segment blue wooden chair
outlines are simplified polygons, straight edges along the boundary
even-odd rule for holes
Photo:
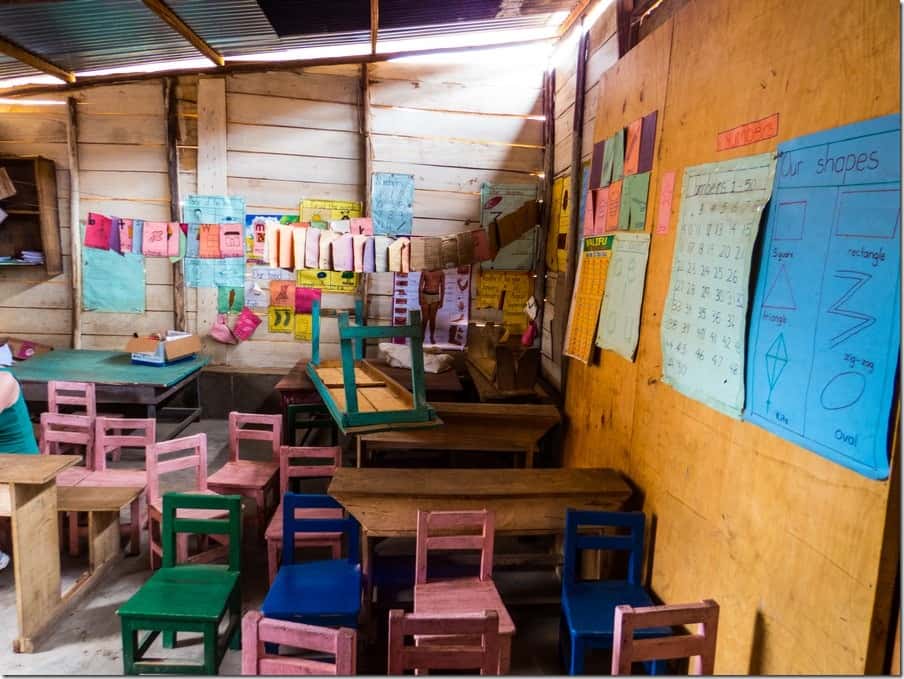
[[[577,675],[583,672],[585,654],[590,648],[612,649],[615,606],[624,604],[636,607],[650,606],[655,603],[641,584],[645,515],[641,512],[614,512],[580,511],[569,509],[566,515],[562,580],[562,615],[560,629],[559,647],[566,659],[569,675]],[[584,549],[628,552],[627,580],[579,580],[580,553]],[[612,535],[589,534],[578,532],[583,527],[595,529],[612,527],[628,529],[628,534]],[[661,636],[671,633],[669,628],[651,628],[638,632],[638,636]],[[659,673],[659,661],[651,663],[650,674]],[[566,637],[569,645],[565,649]]]
[[[295,509],[342,509],[341,505],[329,496],[288,493],[283,498],[283,549],[281,565],[261,607],[264,617],[323,626],[356,628],[362,600],[362,581],[360,551],[360,526],[354,518],[296,518]],[[295,563],[295,533],[344,533],[346,545],[346,558]]]

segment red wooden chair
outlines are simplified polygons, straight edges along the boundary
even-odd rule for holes
[[[279,453],[279,464],[280,502],[265,532],[265,538],[267,545],[269,582],[271,586],[277,573],[283,537],[283,521],[282,498],[288,490],[289,478],[331,478],[341,463],[341,447],[303,447],[281,446]],[[322,547],[330,547],[332,551],[331,559],[341,559],[341,533],[295,533],[295,546]],[[296,509],[296,518],[343,518],[342,509]],[[292,460],[327,460],[328,464],[312,465],[292,464]]]
[[[416,555],[414,597],[414,613],[432,616],[441,616],[480,613],[487,610],[495,611],[499,621],[500,651],[499,674],[507,674],[510,662],[511,639],[515,631],[514,624],[500,597],[492,578],[494,546],[494,514],[488,510],[419,512],[417,518]],[[479,550],[481,555],[479,575],[471,578],[460,578],[430,582],[428,578],[428,553],[435,550]],[[429,638],[419,640],[430,645],[446,643],[442,638]]]
[[[327,675],[348,676],[356,674],[356,631],[348,628],[335,629],[267,618],[258,611],[254,610],[246,613],[242,621],[242,676],[265,675]],[[266,653],[265,644],[287,645],[295,649],[335,655],[334,663],[296,656],[285,656]]]
[[[642,661],[681,658],[691,658],[689,675],[713,675],[718,625],[719,607],[714,600],[705,600],[699,603],[638,607],[619,605],[615,609],[611,675],[628,675],[632,673],[632,663]],[[699,625],[697,633],[634,639],[635,630],[656,627],[684,626],[692,624]]]
[[[98,413],[96,407],[96,391],[95,384],[90,382],[48,381],[48,412],[55,414],[77,414],[87,416],[93,422]],[[121,449],[111,450],[115,461],[120,459]],[[121,417],[120,415],[110,414],[101,414],[108,417]]]
[[[208,478],[208,487],[214,492],[225,495],[237,494],[254,499],[256,506],[256,522],[258,539],[263,536],[267,517],[268,497],[272,500],[276,493],[276,487],[279,468],[279,454],[282,432],[282,416],[278,414],[246,414],[233,411],[229,416],[229,462]],[[239,456],[239,441],[245,439],[268,441],[273,455],[269,461],[242,460]],[[264,425],[263,429],[244,428],[245,424]]]
[[[409,670],[414,670],[418,673],[431,670],[479,670],[482,675],[499,675],[501,649],[499,634],[500,621],[495,610],[487,610],[482,612],[440,616],[419,614],[406,614],[400,610],[393,610],[389,612],[388,674],[398,676]],[[445,640],[442,645],[422,645],[422,640],[425,636],[434,638],[439,636]],[[413,637],[413,643],[405,643],[408,637]]]

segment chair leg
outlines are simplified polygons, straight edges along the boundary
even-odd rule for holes
[[[140,552],[141,518],[141,514],[142,496],[138,496],[130,505],[130,528],[129,551],[129,555],[136,555]]]
[[[234,624],[234,628],[229,643],[229,648],[233,650],[241,650],[242,646],[241,630],[242,624],[241,595],[240,591],[237,587],[233,592],[230,601],[230,624]]]
[[[69,536],[68,535],[69,554],[74,557],[79,555],[79,527],[78,522],[79,516],[78,512],[73,511],[68,513]]]
[[[277,540],[268,539],[267,542],[268,564],[268,574],[269,584],[272,586],[274,580],[278,569],[278,558],[279,546]],[[333,558],[338,558],[334,553]]]
[[[189,533],[178,533],[176,536],[176,548],[177,552],[176,559],[176,563],[187,563],[189,552]]]
[[[336,540],[331,543],[331,559],[341,559],[341,540]]]
[[[176,630],[165,630],[162,634],[162,644],[164,648],[170,649],[175,647],[177,642],[177,634]],[[205,657],[206,655],[206,645],[207,647],[206,638],[206,634],[205,637]]]
[[[266,519],[266,488],[258,490],[254,494],[254,500],[257,506],[256,509],[256,539],[259,540],[263,538],[266,527],[265,523]]]
[[[571,639],[569,671],[569,675],[573,676],[582,674],[584,670],[584,644],[582,639],[575,634]]]
[[[217,624],[214,623],[206,626],[203,634],[204,654],[204,673],[209,676],[218,674],[218,645]]]
[[[135,655],[137,643],[137,632],[132,626],[130,620],[121,619],[121,633],[123,652],[122,661],[123,659],[123,675],[132,675],[136,674],[134,664],[136,659]]]

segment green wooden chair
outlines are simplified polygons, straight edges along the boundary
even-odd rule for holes
[[[216,675],[227,647],[240,650],[241,598],[239,582],[241,539],[241,497],[235,494],[227,496],[167,493],[163,497],[162,537],[163,565],[117,612],[121,619],[124,674],[161,673]],[[177,533],[229,535],[229,565],[207,564],[176,564],[176,537]],[[174,648],[178,632],[199,632],[203,634],[203,665],[142,658],[157,636],[163,633],[163,648]],[[229,615],[228,628],[222,637],[218,639],[218,628],[227,611]],[[208,518],[214,513],[228,511],[228,518]],[[142,630],[150,632],[139,644],[139,634]],[[176,510],[188,510],[178,518]]]

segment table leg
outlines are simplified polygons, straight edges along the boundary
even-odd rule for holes
[[[18,652],[34,652],[33,638],[54,618],[60,598],[60,575],[59,536],[57,510],[57,493],[55,480],[44,484],[10,484],[12,538],[18,636],[13,642],[13,651]]]
[[[88,515],[89,570],[92,573],[109,560],[120,553],[119,512],[105,511],[90,511]]]
[[[500,648],[499,671],[500,677],[509,674],[511,659],[511,651],[512,635],[504,635],[499,638]]]
[[[534,464],[534,458],[537,451],[537,447],[532,447],[526,451],[525,456],[525,468],[533,468]]]
[[[362,559],[362,574],[364,581],[363,593],[364,601],[364,607],[363,616],[365,624],[371,620],[372,614],[373,590],[372,572],[373,564],[373,553],[372,555],[373,542],[368,536],[366,531],[362,529],[361,555]]]
[[[356,450],[357,454],[356,463],[357,468],[362,468],[362,456],[364,445],[365,445],[360,436],[356,436]]]

